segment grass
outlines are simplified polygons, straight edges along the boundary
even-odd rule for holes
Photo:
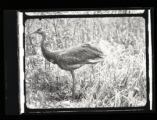
[[[77,80],[76,91],[77,97],[76,101],[71,101],[72,90],[72,79],[69,73],[65,71],[62,77],[59,72],[58,75],[54,74],[51,70],[47,70],[40,68],[34,71],[31,71],[31,76],[29,72],[26,74],[30,75],[26,81],[26,90],[27,105],[29,106],[33,105],[33,108],[52,108],[81,107],[129,107],[144,106],[146,102],[146,78],[144,69],[141,68],[142,64],[136,63],[139,61],[136,56],[127,57],[122,60],[124,61],[118,59],[116,63],[107,63],[115,58],[110,59],[92,66],[90,65],[86,65],[78,70],[75,71]],[[119,56],[120,59],[123,56]]]
[[[101,62],[94,65],[86,65],[75,71],[76,79],[76,100],[72,101],[72,78],[70,73],[61,69],[56,65],[47,62],[43,57],[40,51],[40,42],[36,41],[32,38],[26,38],[25,53],[25,70],[26,92],[26,104],[28,108],[78,108],[113,107],[135,107],[144,106],[146,103],[147,94],[146,93],[146,69],[145,50],[144,23],[143,19],[139,18],[132,18],[134,17],[125,19],[119,18],[106,20],[105,24],[107,28],[103,28],[105,23],[102,23],[105,19],[100,22],[100,20],[96,23],[99,28],[95,29],[95,38],[92,42],[100,42],[99,38],[103,38],[102,42],[109,42],[109,45],[101,44],[101,47],[104,48],[104,51],[107,55],[105,59]],[[92,35],[93,35],[92,30],[87,32],[88,36],[84,41],[80,41],[79,37],[83,37],[83,33],[78,30],[85,28],[89,28],[91,20],[86,19],[79,19],[81,25],[83,26],[77,28],[75,22],[71,23],[71,29],[66,30],[71,34],[73,32],[72,28],[76,28],[75,36],[75,40],[72,44],[70,41],[73,38],[67,38],[69,35],[64,35],[66,41],[59,41],[67,44],[67,39],[69,39],[69,44],[67,45],[73,46],[80,44],[84,42],[88,42],[88,37]],[[39,20],[36,21],[31,28],[33,29],[39,27],[35,23],[42,25],[48,24],[43,21],[39,22]],[[60,43],[58,47],[53,43],[53,49],[61,49],[59,46],[65,47],[66,45]],[[29,39],[33,39],[36,44],[30,44]],[[28,27],[28,21],[24,24],[26,24],[26,30]],[[59,31],[60,33],[64,32],[65,26],[64,29]],[[103,31],[99,32],[98,29],[104,29]],[[85,20],[87,25],[83,25]],[[48,39],[52,38],[48,34]],[[38,36],[35,36],[36,40],[38,38]],[[66,19],[63,20],[66,24]],[[31,32],[31,29],[27,31]],[[53,40],[48,42],[54,42]],[[101,23],[102,25],[98,25]]]

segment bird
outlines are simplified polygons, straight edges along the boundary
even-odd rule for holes
[[[73,47],[66,49],[58,50],[54,51],[50,51],[44,46],[44,42],[46,39],[46,33],[41,27],[34,32],[30,34],[37,34],[41,35],[41,41],[40,48],[41,46],[42,55],[43,55],[45,59],[54,64],[56,64],[62,69],[71,73],[73,82],[72,91],[72,98],[74,101],[75,97],[75,90],[76,78],[74,72],[77,68],[78,69],[86,64],[95,64],[103,60],[103,52],[96,47],[91,45],[92,44],[86,43],[82,44],[75,47]]]

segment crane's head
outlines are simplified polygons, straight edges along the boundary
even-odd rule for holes
[[[37,29],[35,32],[32,33],[38,33],[39,34],[43,33],[43,32],[42,28]]]
[[[38,33],[39,34],[43,34],[45,32],[41,29],[43,28],[40,28],[35,31],[29,34],[30,35]]]

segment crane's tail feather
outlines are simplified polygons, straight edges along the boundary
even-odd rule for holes
[[[93,64],[104,61],[104,59],[103,58],[100,58],[96,59],[88,59],[88,63],[91,64]]]

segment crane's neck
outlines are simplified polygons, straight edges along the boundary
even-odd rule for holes
[[[39,34],[42,36],[41,47],[42,52],[44,52],[48,53],[49,52],[44,46],[44,42],[46,39],[46,34],[43,32]]]
[[[43,32],[39,34],[42,36],[41,49],[43,56],[50,62],[54,62],[55,63],[57,56],[58,55],[54,52],[50,52],[44,45],[44,41],[46,40],[46,34]]]

